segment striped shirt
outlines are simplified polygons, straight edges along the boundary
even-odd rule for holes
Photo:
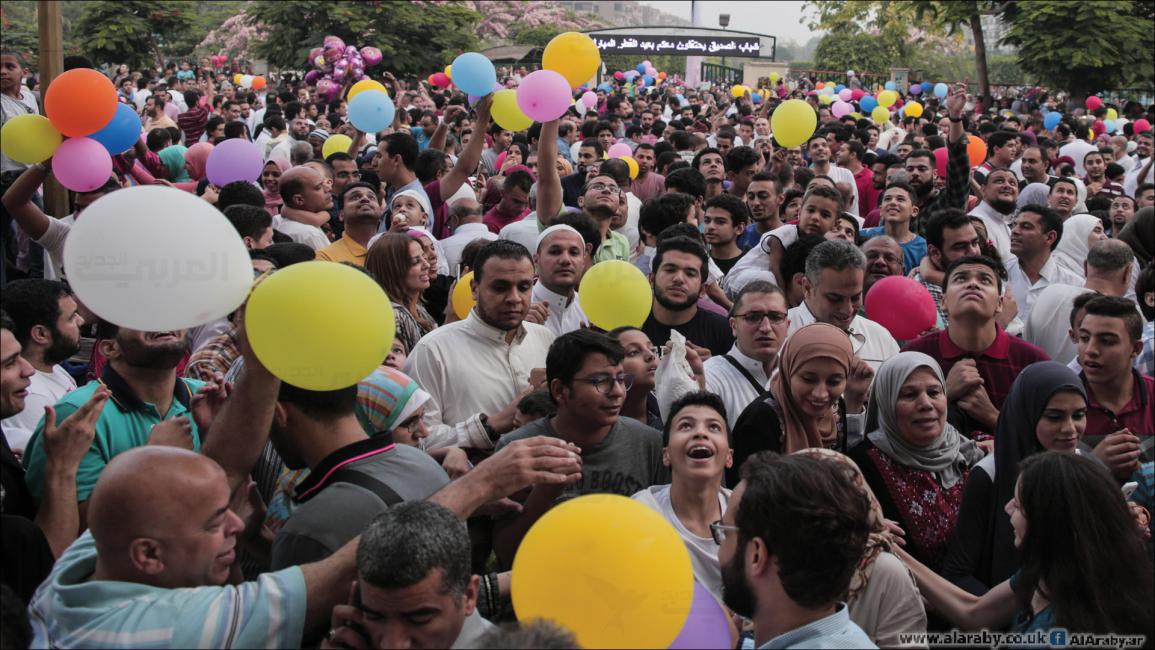
[[[61,555],[48,579],[36,592],[29,607],[33,636],[32,647],[134,648],[267,648],[300,647],[306,610],[306,583],[299,567],[262,575],[255,581],[235,585],[169,589],[128,582],[88,580],[96,567],[97,552],[91,532],[86,532]]]
[[[210,113],[208,109],[202,106],[196,106],[191,108],[187,111],[178,115],[176,121],[178,126],[184,134],[186,146],[190,147],[199,142],[200,138],[204,133]]]

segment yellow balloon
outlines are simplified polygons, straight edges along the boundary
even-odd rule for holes
[[[577,87],[590,80],[596,73],[601,63],[600,53],[596,45],[588,35],[577,32],[566,32],[556,36],[547,44],[542,56],[542,68],[560,73],[566,78],[571,87]]]
[[[652,295],[650,286],[644,274],[635,265],[619,260],[599,262],[585,273],[579,288],[580,305],[592,324],[606,331],[625,325],[640,327],[649,315],[652,305]]]
[[[543,515],[526,534],[514,559],[511,583],[512,600],[519,621],[541,618],[554,621],[575,633],[580,648],[666,648],[677,637],[689,614],[693,591],[693,576],[688,552],[674,528],[661,515],[639,502],[619,495],[592,494],[564,502]]]
[[[784,102],[775,109],[771,116],[771,129],[775,139],[782,147],[790,148],[803,145],[813,134],[817,126],[817,116],[813,108],[805,101],[798,99],[792,99]]]
[[[476,302],[473,296],[471,285],[474,275],[473,270],[459,277],[451,297],[451,303],[455,313],[459,319],[464,320],[472,309]]]
[[[326,391],[352,386],[373,372],[388,355],[395,333],[394,313],[389,298],[373,279],[361,271],[342,264],[322,261],[295,264],[274,273],[253,290],[245,312],[245,322],[249,339],[258,358],[267,369],[288,384],[309,390]]]
[[[364,79],[354,84],[349,90],[346,99],[351,100],[359,93],[366,90],[378,90],[388,95],[388,90],[384,85],[377,81],[369,79]]]
[[[822,105],[828,105],[832,103],[832,99],[830,95],[826,94],[819,94],[819,100]]]
[[[747,86],[741,85],[734,85],[731,90],[731,95],[735,98],[739,98],[743,97],[748,90]]]
[[[524,114],[516,103],[516,91],[512,89],[506,89],[494,93],[491,114],[495,122],[503,128],[515,132],[527,129],[532,125],[533,120]]]
[[[62,142],[62,136],[52,125],[48,117],[32,114],[14,116],[5,123],[0,131],[0,147],[5,155],[17,162],[27,164],[39,163],[51,157]]]
[[[862,119],[862,117],[861,113],[857,112],[853,112],[849,114],[856,119]]]
[[[234,85],[240,85],[243,75],[239,73],[235,73],[237,74],[234,74],[233,81]]]
[[[776,72],[771,72],[769,76],[771,83],[776,83],[780,79],[780,75]]]
[[[923,114],[923,107],[919,102],[911,101],[904,106],[904,113],[908,116],[917,118]]]
[[[452,75],[451,68],[452,70],[452,65],[447,65],[445,69],[444,70],[444,74],[451,79],[452,79]]]
[[[897,92],[892,90],[884,90],[877,95],[878,104],[884,108],[888,108],[896,103],[898,96]]]
[[[326,158],[334,153],[341,152],[347,152],[352,142],[351,138],[343,134],[334,134],[327,139],[324,144],[322,150],[322,155]]]
[[[623,156],[619,158],[628,164],[630,179],[636,179],[640,171],[639,165],[635,158],[631,156]]]
[[[1106,112],[1106,120],[1114,121],[1118,118],[1118,114],[1115,108],[1108,108]]]
[[[876,123],[881,124],[889,120],[890,114],[888,110],[881,106],[876,106],[871,113],[871,117]]]

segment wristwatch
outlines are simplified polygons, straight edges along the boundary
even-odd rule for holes
[[[960,117],[956,118],[948,116],[949,121],[953,123],[960,123],[964,121],[964,118],[960,116]]]
[[[493,442],[497,442],[501,435],[488,422],[489,418],[484,412],[479,415],[479,421],[489,439]]]

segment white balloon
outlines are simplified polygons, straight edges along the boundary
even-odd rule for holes
[[[101,318],[119,326],[146,331],[168,331],[193,327],[227,316],[245,301],[254,279],[249,254],[239,234],[221,212],[193,194],[162,186],[140,186],[112,192],[92,203],[70,229],[64,251],[64,271],[77,298]]]
[[[241,83],[242,87],[246,88],[250,88],[254,79],[254,75],[243,75],[241,79]]]

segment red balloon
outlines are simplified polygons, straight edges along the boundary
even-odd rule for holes
[[[866,93],[861,89],[856,88],[852,90],[852,101],[857,101],[861,99]]]
[[[431,75],[431,84],[439,88],[448,88],[450,84],[450,78],[442,72],[438,72]]]
[[[1103,104],[1102,100],[1098,97],[1093,95],[1087,97],[1085,101],[1086,108],[1091,111],[1101,108]]]
[[[1137,134],[1146,132],[1151,129],[1151,125],[1149,121],[1143,118],[1136,120],[1133,124],[1133,132]]]
[[[866,314],[868,318],[882,325],[899,341],[910,340],[934,326],[937,319],[937,311],[935,303],[928,290],[919,282],[903,276],[891,276],[878,281],[872,286],[865,299]]]
[[[947,170],[948,152],[945,147],[941,147],[933,151],[936,162],[936,169],[937,173],[940,178],[947,178]]]

